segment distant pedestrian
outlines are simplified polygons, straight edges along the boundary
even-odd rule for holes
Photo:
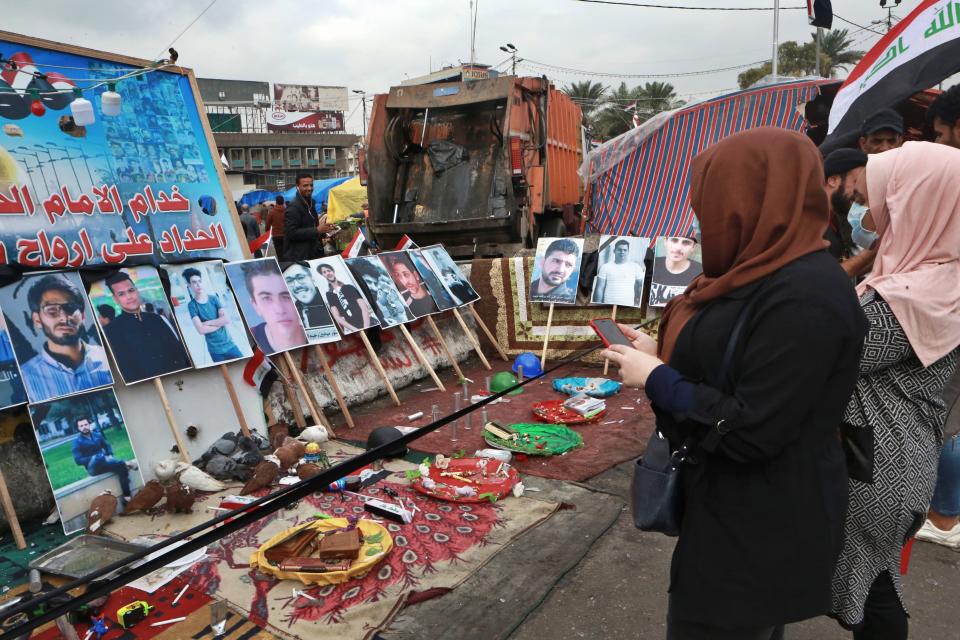
[[[860,149],[868,154],[876,154],[902,146],[904,139],[904,123],[903,118],[895,109],[885,108],[874,113],[865,119],[861,127],[861,135],[859,142]]]
[[[283,195],[278,195],[273,206],[268,213],[266,220],[266,228],[271,230],[271,241],[273,244],[276,256],[278,260],[284,260],[284,229],[285,201]]]
[[[244,230],[248,246],[258,239],[260,235],[260,228],[256,218],[251,214],[249,204],[242,204],[240,212],[240,220]],[[262,253],[259,249],[254,252],[254,257],[258,258],[262,257]]]

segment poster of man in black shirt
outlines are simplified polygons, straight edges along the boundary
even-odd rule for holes
[[[321,292],[333,319],[341,333],[345,335],[380,325],[369,303],[365,298],[341,256],[331,256],[326,258],[308,261],[315,284]]]
[[[290,265],[283,271],[283,275],[305,329],[307,338],[310,344],[321,344],[338,341],[340,338],[327,307],[308,266],[304,263],[297,262]]]
[[[649,306],[663,307],[674,297],[683,293],[687,287],[702,271],[699,245],[691,233],[691,237],[662,237],[657,239],[652,273]]]

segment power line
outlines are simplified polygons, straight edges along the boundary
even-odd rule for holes
[[[622,74],[606,72],[590,71],[559,66],[541,62],[527,58],[523,64],[542,68],[556,72],[588,76],[620,78],[637,78],[641,79],[658,78],[671,78],[713,74],[761,65],[769,60],[761,60],[728,67],[686,72],[662,74]]]
[[[773,11],[775,7],[728,7],[694,6],[667,5],[640,3],[629,2],[610,0],[576,0],[580,2],[610,5],[626,6],[642,8],[669,9],[685,10],[708,11]],[[780,7],[781,10],[795,10],[806,9],[806,6],[791,6],[787,7]]]
[[[834,12],[834,17],[846,23],[859,28],[859,29],[869,31],[876,34],[881,35],[885,35],[884,33],[856,23],[849,20],[835,13]]]
[[[175,38],[154,57],[154,59],[158,59],[168,51],[199,19],[218,1],[216,0],[212,0],[203,11],[186,26]]]

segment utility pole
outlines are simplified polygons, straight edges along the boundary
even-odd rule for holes
[[[518,61],[517,54],[518,49],[512,44],[508,43],[507,44],[499,47],[501,51],[508,53],[511,57],[512,67],[511,75],[516,75],[516,65]]]
[[[779,9],[780,5],[779,0],[774,0],[773,48],[772,69],[773,80],[776,81],[778,74],[778,38],[779,16]]]
[[[360,94],[362,102],[362,112],[363,134],[363,138],[365,142],[366,136],[366,96],[365,91],[354,89],[352,93]]]
[[[821,41],[822,29],[821,27],[817,27],[815,42],[816,40],[816,48],[815,69],[817,77],[821,77],[821,62],[820,58],[821,52]]]

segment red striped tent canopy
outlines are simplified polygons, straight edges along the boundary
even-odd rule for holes
[[[693,221],[688,184],[689,169],[693,157],[726,136],[755,127],[773,126],[802,131],[804,122],[800,106],[816,97],[818,86],[837,80],[815,79],[776,84],[725,95],[656,116],[642,125],[607,142],[587,155],[583,165],[589,185],[587,203],[591,217],[588,230],[595,233],[651,237],[675,235],[689,229]]]

